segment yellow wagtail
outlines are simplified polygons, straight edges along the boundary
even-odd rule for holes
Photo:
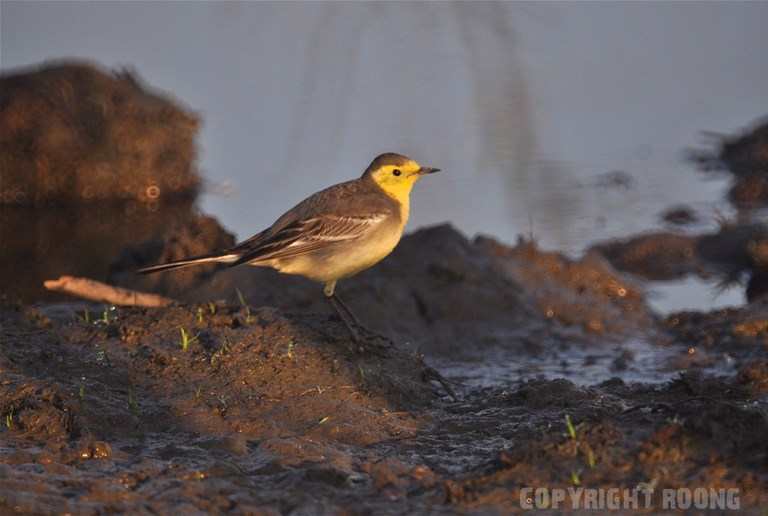
[[[395,153],[386,153],[375,158],[360,178],[335,185],[313,194],[285,213],[268,228],[239,244],[221,252],[140,269],[142,274],[214,262],[233,266],[243,264],[271,267],[282,273],[297,274],[324,284],[324,294],[349,330],[354,340],[360,340],[355,327],[364,328],[351,311],[334,292],[338,280],[350,277],[372,266],[390,254],[400,240],[409,216],[409,197],[412,187],[421,176],[440,170],[435,168],[423,167],[414,160]]]

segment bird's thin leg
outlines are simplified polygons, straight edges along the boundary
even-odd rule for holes
[[[342,302],[334,295],[335,285],[335,281],[326,284],[324,288],[324,293],[326,298],[337,313],[344,324],[347,328],[353,339],[356,343],[360,343],[360,337],[354,326],[358,324],[356,319]]]
[[[333,297],[338,303],[339,305],[346,313],[352,320],[356,326],[365,329],[367,329],[357,318],[350,308],[348,306],[341,298],[338,294],[334,294]]]
[[[354,321],[349,320],[348,315],[339,303],[338,297],[334,296],[327,297],[327,298],[331,305],[339,316],[342,321],[347,328],[354,342],[359,343],[361,342],[360,336],[355,326]]]

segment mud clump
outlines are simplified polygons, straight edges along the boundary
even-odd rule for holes
[[[739,224],[723,223],[717,232],[694,235],[685,235],[663,232],[643,234],[625,239],[615,240],[595,244],[590,249],[605,256],[616,269],[644,279],[661,281],[679,279],[692,275],[707,279],[715,279],[724,287],[742,282],[744,276],[748,276],[746,295],[748,302],[755,302],[768,292],[768,229],[763,223],[749,223]]]
[[[677,226],[684,226],[700,222],[700,219],[698,215],[693,209],[686,205],[680,205],[671,207],[659,215],[661,220],[669,224]]]
[[[114,284],[127,286],[142,291],[151,291],[162,292],[173,297],[182,297],[186,291],[210,277],[213,272],[221,268],[215,265],[204,265],[172,271],[161,274],[143,275],[136,273],[138,269],[149,264],[165,263],[195,256],[210,254],[231,247],[235,244],[235,237],[221,226],[215,218],[194,212],[190,216],[172,221],[164,226],[153,238],[137,244],[133,243],[125,247],[115,261],[111,263],[109,281]]]
[[[155,202],[160,198],[195,197],[201,182],[195,166],[197,154],[195,142],[200,123],[197,116],[165,95],[144,86],[134,72],[124,71],[109,73],[90,63],[75,61],[58,61],[4,72],[0,77],[0,168],[2,174],[0,204],[38,206],[49,204],[78,204],[97,201],[122,201],[133,200]]]
[[[653,325],[654,316],[648,308],[641,290],[632,281],[616,272],[604,258],[596,253],[589,253],[577,260],[573,260],[559,253],[540,250],[534,242],[520,239],[515,247],[507,247],[488,237],[477,237],[476,245],[495,258],[494,264],[496,269],[522,286],[527,296],[533,299],[539,311],[548,319],[555,320],[564,325],[579,327],[589,333],[598,334],[627,334]]]
[[[757,173],[768,173],[768,118],[762,118],[754,123],[740,134],[732,137],[727,138],[723,141],[719,151],[719,158],[734,175],[741,176],[747,176]]]
[[[740,370],[738,376],[740,383],[746,385],[755,396],[768,393],[768,359],[755,359],[747,362]]]
[[[691,236],[662,232],[642,235],[624,240],[618,240],[594,245],[591,249],[605,256],[613,266],[622,271],[630,273],[643,278],[655,280],[663,280],[678,279],[696,271],[698,266],[696,259],[696,238]]]
[[[768,199],[768,143],[768,121],[765,117],[754,122],[752,126],[735,135],[729,136],[718,136],[718,140],[712,149],[691,151],[691,158],[699,167],[703,171],[709,173],[713,171],[721,172],[726,171],[733,175],[733,182],[727,194],[728,200],[737,208],[741,210],[750,210],[764,206]]]

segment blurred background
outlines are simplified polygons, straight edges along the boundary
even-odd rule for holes
[[[665,227],[660,214],[671,206],[684,204],[698,215],[685,231],[716,230],[718,216],[732,217],[735,209],[723,199],[728,177],[699,175],[685,150],[707,144],[706,130],[730,135],[750,125],[768,109],[768,67],[766,63],[768,3],[519,3],[15,2],[0,3],[0,64],[6,77],[51,59],[76,58],[122,73],[123,80],[163,92],[190,115],[157,119],[162,127],[186,140],[184,165],[203,178],[199,186],[182,174],[175,175],[168,188],[200,188],[199,209],[214,216],[240,240],[258,231],[306,195],[335,182],[357,177],[376,154],[387,151],[401,152],[446,172],[420,183],[414,192],[410,229],[447,220],[469,236],[485,232],[511,244],[518,234],[532,235],[541,245],[577,256],[594,242]],[[64,256],[59,262],[39,266],[33,281],[72,272],[70,264],[91,244],[106,250],[87,267],[104,273],[123,243],[145,238],[140,227],[157,228],[160,224],[142,204],[110,217],[99,211],[69,215],[60,206],[44,214],[5,210],[3,270],[36,268],[44,255]],[[654,303],[661,309],[699,307],[741,303],[744,292],[731,289],[717,295],[695,281],[683,279],[658,287]],[[75,226],[100,226],[115,242],[107,248],[92,234],[75,244],[65,237]],[[155,142],[169,135],[114,131],[114,135],[129,134]],[[7,155],[2,174],[6,198],[11,176]],[[155,213],[154,190],[143,189],[144,199]],[[0,287],[18,290],[17,272]],[[181,163],[177,154],[165,152],[162,163]],[[40,297],[26,289],[26,298]]]

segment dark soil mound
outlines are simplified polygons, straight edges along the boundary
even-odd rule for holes
[[[96,498],[113,507],[137,510],[150,498],[161,496],[168,487],[160,477],[189,479],[193,485],[208,477],[242,475],[243,467],[259,469],[276,480],[283,468],[319,464],[318,481],[344,484],[365,453],[355,458],[347,450],[351,445],[361,450],[370,444],[409,437],[427,421],[415,412],[437,399],[428,381],[429,370],[418,356],[401,351],[383,340],[364,354],[349,350],[344,326],[321,317],[288,317],[273,309],[249,310],[245,308],[211,304],[150,311],[133,309],[107,312],[100,321],[85,322],[84,313],[50,312],[52,319],[42,312],[0,311],[0,325],[4,330],[0,361],[4,379],[0,385],[0,413],[3,417],[3,460],[11,469],[0,469],[0,507],[38,514],[58,512],[72,488],[80,493],[67,512],[89,514]],[[99,462],[113,468],[106,484],[91,484],[83,490],[78,475]],[[48,484],[44,496],[33,496],[35,482],[45,473],[63,475],[61,483]],[[112,490],[125,483],[134,494],[120,501]],[[256,459],[249,465],[232,463],[233,456]],[[153,479],[150,493],[138,486]],[[182,328],[189,338],[185,349]],[[200,470],[196,457],[207,464]]]
[[[665,210],[660,215],[660,219],[666,223],[676,226],[684,226],[700,222],[700,217],[692,208],[686,205],[676,205],[678,206],[673,206]]]
[[[617,270],[630,273],[641,278],[653,280],[674,280],[690,275],[697,275],[705,279],[714,278],[723,286],[742,282],[743,276],[749,276],[747,287],[747,299],[751,302],[765,295],[768,290],[766,280],[768,268],[768,229],[763,223],[749,224],[723,224],[717,232],[698,235],[683,235],[663,232],[643,234],[634,237],[595,244],[591,249],[605,256]]]
[[[589,253],[577,260],[572,260],[560,253],[543,251],[531,241],[519,240],[515,247],[509,247],[487,237],[477,237],[475,245],[494,257],[495,268],[505,276],[513,279],[523,287],[526,297],[531,298],[539,310],[546,318],[568,326],[575,326],[595,334],[612,334],[625,335],[630,332],[650,328],[654,323],[654,318],[647,306],[642,291],[627,278],[616,271],[603,257],[596,253]]]
[[[195,167],[196,155],[195,139],[200,124],[199,119],[168,96],[149,89],[131,72],[108,73],[89,63],[61,61],[7,72],[0,76],[0,168],[2,172],[0,204],[37,205],[48,203],[79,203],[95,201],[153,200],[177,196],[194,196],[201,183]]]
[[[758,120],[750,127],[733,136],[717,136],[717,140],[710,149],[690,151],[690,157],[704,173],[727,171],[734,176],[734,181],[727,194],[728,200],[737,208],[747,210],[758,208],[765,205],[768,201],[768,131],[768,118],[763,118]]]
[[[764,118],[753,123],[751,127],[745,130],[741,134],[727,138],[723,141],[719,153],[719,158],[734,175],[746,176],[758,173],[768,174],[768,118]]]
[[[655,280],[667,280],[681,278],[698,270],[698,266],[696,251],[696,237],[665,232],[644,234],[623,240],[616,240],[594,245],[591,249],[605,256],[615,268],[621,271],[627,272],[643,278]]]

